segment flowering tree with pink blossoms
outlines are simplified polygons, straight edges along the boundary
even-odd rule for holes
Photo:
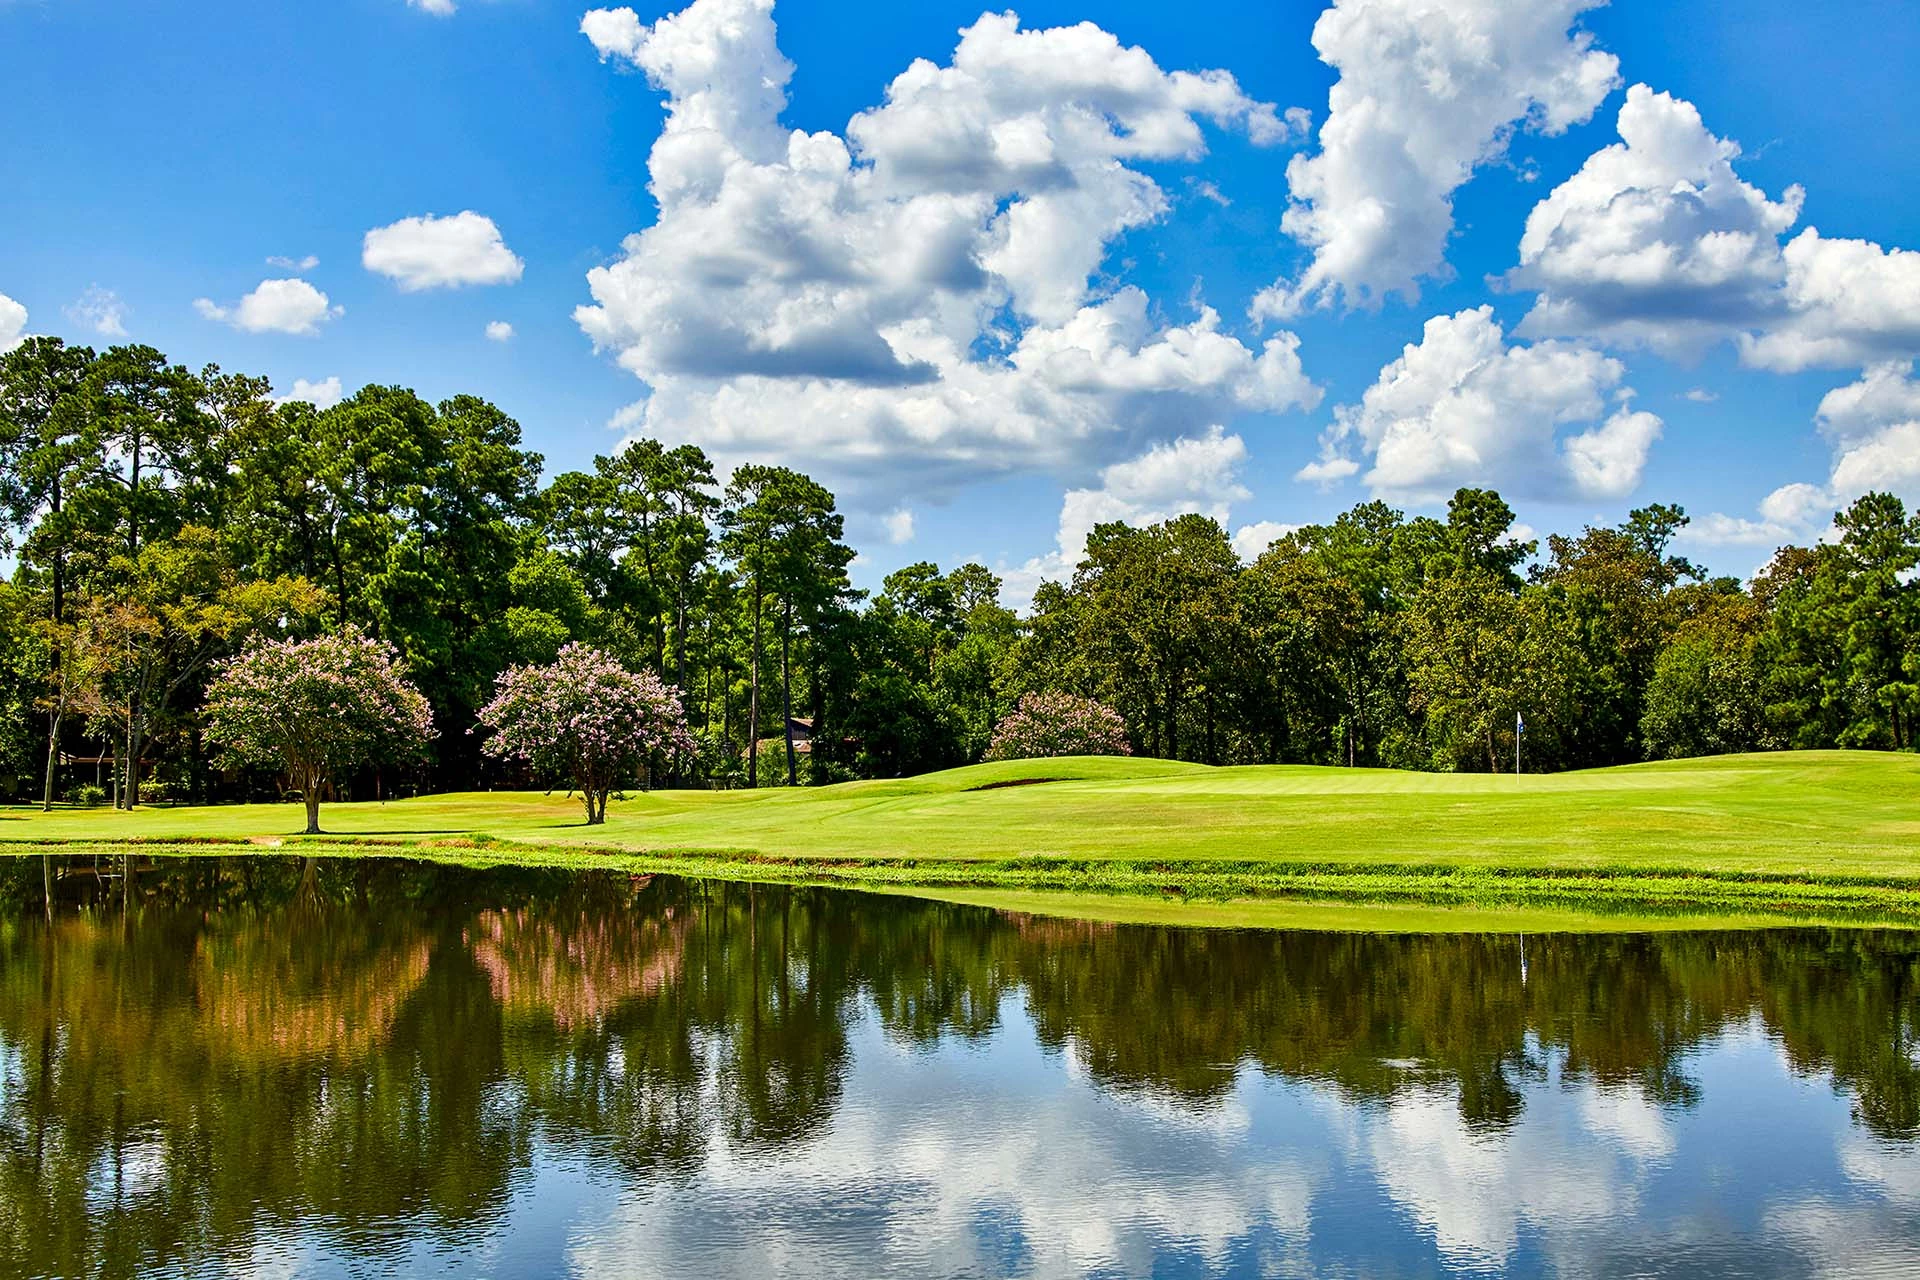
[[[603,824],[610,792],[633,779],[652,756],[681,757],[695,751],[677,691],[650,672],[632,673],[599,649],[576,642],[563,647],[552,664],[511,667],[497,678],[494,698],[478,713],[480,724],[493,730],[483,749],[494,757],[522,759],[543,774],[567,778],[582,794],[589,824]]]
[[[1115,710],[1097,701],[1062,692],[1043,692],[1023,695],[1017,709],[998,724],[984,759],[991,761],[1085,755],[1131,755],[1122,718]]]
[[[428,700],[406,680],[393,647],[351,630],[334,636],[256,643],[222,665],[208,687],[205,706],[206,734],[236,763],[283,766],[305,800],[308,834],[320,834],[319,807],[324,787],[343,772],[382,760],[417,758],[435,733]]]

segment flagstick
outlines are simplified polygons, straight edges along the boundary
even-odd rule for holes
[[[1521,771],[1521,737],[1524,729],[1522,712],[1516,711],[1515,759],[1514,772],[1517,777]]]

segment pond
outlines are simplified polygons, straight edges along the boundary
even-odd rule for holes
[[[0,1275],[1174,1276],[1296,1274],[1847,1275],[1920,1269],[1920,936],[1835,930],[1520,937],[1191,930],[1082,923],[897,897],[600,873],[470,869],[395,861],[213,858],[60,862],[48,919],[39,858],[0,860]]]

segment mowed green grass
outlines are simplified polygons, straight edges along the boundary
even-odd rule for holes
[[[1445,775],[1306,767],[1209,767],[1140,759],[1082,759],[988,764],[916,778],[813,789],[632,794],[611,804],[605,826],[586,828],[577,802],[560,793],[469,793],[405,801],[325,805],[326,839],[303,841],[300,806],[151,807],[137,811],[0,809],[0,844],[31,853],[40,842],[86,848],[202,842],[334,853],[415,851],[491,861],[614,862],[639,868],[957,893],[999,893],[1010,903],[1111,916],[1171,913],[1205,923],[1245,923],[1273,911],[1272,899],[1673,916],[1702,911],[1746,918],[1920,920],[1920,756],[1809,751],[1741,756],[1550,775]]]

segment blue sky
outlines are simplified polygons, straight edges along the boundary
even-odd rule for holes
[[[470,390],[506,407],[555,470],[584,465],[633,429],[700,442],[722,460],[766,456],[818,474],[840,492],[865,583],[909,560],[979,558],[1007,570],[1017,595],[1063,566],[1090,521],[1211,510],[1254,551],[1275,526],[1323,518],[1373,494],[1421,510],[1460,482],[1499,486],[1534,529],[1570,529],[1660,499],[1697,516],[1687,551],[1727,572],[1750,572],[1780,540],[1819,536],[1834,505],[1871,486],[1920,497],[1920,390],[1907,367],[1920,345],[1920,123],[1909,109],[1920,52],[1920,7],[1892,1],[1462,0],[1437,18],[1417,1],[1023,4],[1017,32],[969,4],[724,0],[597,11],[540,0],[377,0],[153,6],[86,0],[0,0],[0,72],[15,120],[0,161],[0,332],[150,342],[180,360],[267,374],[278,387],[405,383],[434,398]],[[1639,124],[1635,151],[1608,162],[1626,111]],[[649,182],[675,182],[664,215]]]

